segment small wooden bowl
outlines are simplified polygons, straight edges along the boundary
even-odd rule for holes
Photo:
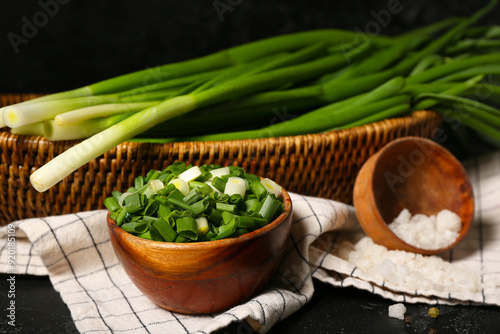
[[[448,151],[440,145],[430,140],[418,137],[405,137],[392,141],[366,161],[356,178],[354,188],[353,201],[359,222],[365,232],[374,242],[390,249],[394,249],[429,255],[440,253],[454,247],[464,238],[472,223],[474,212],[474,202],[471,184],[464,169],[458,160]],[[433,250],[417,248],[401,240],[387,226],[404,208],[408,209],[412,215],[419,213],[427,215],[434,215],[444,209],[454,212],[462,219],[462,229],[457,240],[447,247]]]
[[[150,299],[160,307],[176,312],[188,314],[201,314],[219,312],[244,302],[255,295],[268,284],[281,262],[291,227],[292,213],[292,202],[287,192],[283,189],[281,194],[284,204],[284,211],[276,220],[257,230],[238,237],[214,241],[191,243],[178,243],[151,241],[134,236],[121,229],[108,215],[107,224],[113,248],[123,268],[134,284]]]

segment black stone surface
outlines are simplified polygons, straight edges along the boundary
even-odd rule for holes
[[[427,334],[432,327],[440,334],[451,333],[486,334],[498,333],[500,326],[500,311],[499,307],[453,305],[455,306],[437,305],[440,313],[436,319],[426,314],[431,306],[426,304],[405,304],[407,310],[406,314],[412,318],[411,324],[388,316],[388,307],[396,303],[355,288],[336,288],[314,279],[315,293],[310,302],[297,312],[277,324],[271,329],[270,334],[302,334],[307,333],[324,334],[337,333],[347,334],[410,333]],[[3,313],[0,318],[0,333],[49,333],[53,334],[78,333],[67,308],[60,296],[53,288],[48,277],[16,275],[16,327],[9,326]],[[254,332],[247,323],[235,323],[219,331],[215,334],[250,334]],[[0,307],[3,311],[7,307],[8,275],[0,274]]]

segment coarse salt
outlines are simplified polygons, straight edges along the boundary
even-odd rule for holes
[[[403,209],[399,215],[388,226],[398,237],[407,243],[416,247],[430,250],[443,248],[449,246],[458,238],[462,225],[460,217],[452,211],[446,209],[441,211],[436,215],[427,216],[422,214],[416,214],[412,216],[408,209]]]
[[[401,303],[396,303],[398,304],[390,305],[388,309],[388,313],[389,317],[398,318],[396,319],[404,320],[404,316],[406,311],[406,307]]]
[[[362,234],[354,236],[353,244],[347,240],[341,241],[341,246],[335,250],[334,254],[355,266],[365,273],[370,275],[375,282],[385,282],[414,291],[457,292],[467,292],[472,293],[481,291],[484,287],[479,276],[476,272],[466,270],[437,256],[425,256],[421,254],[397,250],[390,250],[380,245],[374,243],[372,239]],[[495,288],[499,282],[488,282],[487,288]]]

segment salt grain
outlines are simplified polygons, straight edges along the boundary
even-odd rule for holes
[[[458,237],[462,226],[460,217],[453,212],[445,209],[440,212],[436,215],[428,216],[421,214],[416,214],[412,216],[408,209],[403,209],[399,215],[388,226],[398,237],[407,243],[416,247],[430,250],[443,248],[452,244]]]
[[[401,303],[397,303],[399,304],[390,305],[388,310],[388,314],[390,318],[391,317],[399,319],[404,320],[404,316],[406,311],[406,307]]]
[[[385,281],[412,291],[420,290],[425,291],[469,292],[479,292],[483,287],[480,277],[477,273],[463,269],[456,265],[450,263],[437,256],[424,256],[420,254],[396,250],[389,250],[382,246],[375,244],[371,238],[364,236],[354,244],[346,244],[345,248],[341,247],[335,251],[336,255],[357,267],[362,271],[370,275],[381,284]],[[488,283],[488,288],[494,288],[499,283],[491,279]]]

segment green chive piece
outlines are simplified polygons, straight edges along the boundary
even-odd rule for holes
[[[127,215],[127,210],[123,208],[121,209],[120,209],[116,222],[118,226],[121,226],[124,222]]]
[[[237,228],[236,233],[235,231],[235,236],[240,236],[245,234],[251,231],[248,230],[250,229],[244,228]]]
[[[255,224],[255,220],[253,217],[245,216],[240,216],[239,219],[238,228],[251,229],[255,227],[256,223]]]
[[[147,216],[151,216],[157,211],[159,206],[159,202],[153,199],[148,199],[147,203],[144,209],[143,210],[143,214]]]
[[[165,195],[169,194],[176,189],[174,184],[170,183],[171,184],[167,184],[164,188],[160,189],[157,193],[158,196],[167,196]],[[172,175],[171,173],[170,175]]]
[[[152,170],[149,171],[146,177],[145,183],[147,184],[150,180],[154,180],[159,178],[160,172],[157,171],[152,169]]]
[[[178,235],[174,241],[176,243],[183,243],[189,241],[189,239],[183,236],[179,235]]]
[[[208,233],[203,236],[202,240],[207,241],[209,241],[216,237],[216,234],[214,232],[210,231]]]
[[[242,197],[240,194],[234,194],[229,197],[229,203],[231,204],[240,205],[238,204],[242,203],[243,198]]]
[[[245,202],[246,212],[247,213],[250,215],[258,214],[262,206],[262,203],[257,199],[250,199]]]
[[[161,235],[153,225],[151,225],[149,229],[151,240],[158,241],[165,241]]]
[[[109,211],[111,212],[116,211],[121,208],[116,198],[114,197],[109,197],[104,200],[104,204]]]
[[[160,204],[158,209],[157,213],[160,218],[163,218],[169,216],[172,211],[169,205]]]
[[[136,233],[141,234],[141,233],[145,233],[148,229],[148,223],[146,222],[141,222],[143,223],[138,223],[134,228]]]
[[[202,187],[207,185],[203,182],[199,181],[192,181],[190,182],[189,183],[190,188],[194,189],[197,188]]]
[[[224,225],[227,224],[237,216],[229,212],[225,211],[223,211],[221,215],[222,215],[222,221]]]
[[[213,239],[218,240],[226,238],[227,238],[234,234],[237,228],[239,217],[235,217],[228,223],[220,226],[219,229],[217,236]]]
[[[159,218],[153,225],[154,227],[159,233],[165,241],[170,242],[174,242],[178,234],[176,233],[168,221],[167,221],[162,218]]]
[[[178,161],[180,162],[176,162],[166,168],[166,171],[168,171],[177,176],[179,175],[190,167],[191,166],[186,166],[185,163]]]
[[[254,217],[253,216],[255,224],[255,229],[258,229],[263,227],[267,225],[269,222],[268,220],[264,218]]]
[[[257,199],[261,200],[267,195],[267,191],[260,181],[260,179],[256,180],[251,180],[250,183],[250,189],[253,194],[257,197]]]
[[[212,185],[218,190],[223,193],[226,185],[227,181],[225,181],[221,178],[219,177],[215,177],[212,181]]]
[[[261,216],[269,221],[271,221],[280,206],[280,202],[272,195],[267,195],[262,205],[262,207],[259,212]]]
[[[128,222],[130,223],[125,223],[120,226],[123,230],[127,232],[135,235],[136,233],[136,229],[135,231],[136,226],[140,224],[141,223],[133,222]]]
[[[168,198],[168,203],[169,203],[178,208],[186,210],[190,210],[191,208],[191,206],[183,201],[176,198]]]
[[[184,195],[172,184],[167,185],[148,198],[149,181],[154,180],[168,180],[170,176],[188,169],[184,163],[176,163],[173,167],[169,166],[160,172],[151,169],[144,178],[136,178],[135,186],[128,189],[126,196],[118,191],[113,191],[111,196],[105,199],[105,204],[110,212],[110,217],[126,232],[145,239],[163,242],[188,242],[218,240],[223,238],[234,237],[250,232],[266,225],[272,217],[284,209],[283,203],[273,195],[269,195],[260,201],[250,189],[253,182],[260,184],[260,178],[252,174],[248,174],[240,167],[222,167],[214,165],[204,165],[199,168],[202,173],[212,178],[212,170],[219,169],[214,173],[217,184],[224,185],[229,177],[240,177],[245,181],[246,191],[244,197],[240,194],[229,195],[216,191],[207,183],[196,180],[188,182],[190,190],[188,194]],[[271,218],[265,219],[260,215],[269,215]],[[118,203],[123,198],[123,207]]]
[[[139,176],[135,178],[135,188],[138,189],[142,188],[144,186],[145,182],[145,178],[143,176]]]
[[[197,225],[195,219],[191,217],[184,217],[176,220],[177,233],[181,236],[187,238],[191,240],[197,240],[198,235],[197,230]]]
[[[130,214],[136,213],[142,209],[141,199],[141,195],[136,192],[132,194],[126,197],[125,197],[124,201],[127,212]]]
[[[216,209],[220,210],[221,211],[225,211],[233,213],[235,213],[237,209],[237,206],[233,204],[230,204],[218,202],[216,204]]]
[[[222,216],[221,211],[214,208],[213,208],[207,218],[211,223],[217,225],[217,226],[221,224],[222,220]]]
[[[147,231],[143,233],[137,236],[140,237],[144,239],[153,240],[151,236],[151,235],[150,231]]]
[[[186,204],[190,205],[200,200],[202,197],[197,190],[198,189],[193,189],[183,198],[183,202],[187,203]]]
[[[208,209],[209,203],[210,201],[208,197],[206,197],[201,200],[197,202],[192,204],[190,207],[191,212],[196,216],[204,212]]]
[[[122,192],[115,190],[116,191],[112,191],[112,197],[114,197],[117,201],[117,203],[119,199],[122,195]]]

